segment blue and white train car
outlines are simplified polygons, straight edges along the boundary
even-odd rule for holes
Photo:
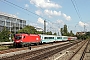
[[[68,36],[62,36],[62,41],[67,41],[68,40]]]
[[[54,41],[62,41],[62,36],[56,36],[56,40]]]
[[[42,44],[43,43],[47,43],[54,42],[56,37],[57,36],[51,35],[40,35],[41,39]]]

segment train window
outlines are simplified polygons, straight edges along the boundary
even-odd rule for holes
[[[54,37],[49,37],[49,39],[54,39]]]
[[[64,37],[64,39],[67,39],[67,37]]]
[[[62,39],[62,37],[57,37],[57,39]]]
[[[48,37],[44,37],[44,39],[50,39]]]
[[[44,37],[44,39],[54,39],[54,37]]]

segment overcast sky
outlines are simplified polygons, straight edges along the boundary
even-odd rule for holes
[[[44,20],[46,20],[47,24],[46,22],[47,27],[46,25],[47,32],[48,31],[58,32],[60,27],[61,29],[65,23],[68,27],[69,32],[71,30],[75,33],[77,32],[84,31],[84,24],[85,26],[85,31],[90,31],[90,6],[89,8],[90,4],[90,0],[0,0],[0,12],[4,12],[9,14],[13,14],[17,16],[22,19],[25,19],[27,22],[27,24],[32,25],[36,27],[37,27],[43,28]]]

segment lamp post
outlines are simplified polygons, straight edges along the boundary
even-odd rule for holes
[[[10,22],[10,35],[9,39],[11,42],[11,19]]]
[[[46,33],[46,20],[44,20],[44,33]]]

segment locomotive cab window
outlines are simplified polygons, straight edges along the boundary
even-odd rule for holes
[[[25,37],[26,36],[22,37],[25,38]]]
[[[18,35],[14,37],[16,38],[14,39],[18,40],[22,38],[22,36]]]

